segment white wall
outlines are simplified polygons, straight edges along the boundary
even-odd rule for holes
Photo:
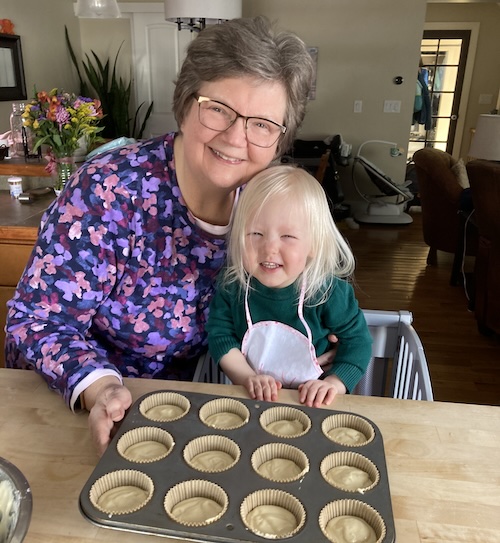
[[[498,95],[500,78],[497,29],[500,18],[500,10],[496,4],[452,4],[427,6],[425,0],[243,0],[243,14],[247,16],[262,14],[300,35],[308,45],[319,47],[317,90],[317,99],[311,102],[300,135],[304,138],[323,138],[328,135],[339,133],[356,149],[363,141],[374,138],[397,141],[401,147],[406,147],[413,104],[413,98],[424,20],[481,21],[476,63],[480,71],[474,70],[470,101],[471,119],[468,112],[461,155],[466,156],[467,136],[478,114],[484,110],[484,106],[478,107],[479,94],[490,93]],[[12,19],[17,34],[21,35],[29,96],[34,85],[45,90],[58,86],[77,91],[77,82],[64,41],[64,24],[68,26],[72,42],[77,52],[95,50],[98,55],[113,58],[120,43],[124,40],[120,65],[124,75],[128,75],[131,47],[129,19],[101,21],[76,19],[73,10],[73,0],[1,0],[1,17]],[[387,156],[380,166],[397,181],[403,178],[406,158],[392,159]],[[0,133],[8,129],[10,102],[0,102]],[[401,114],[383,113],[383,104],[386,99],[401,101]],[[351,186],[350,171],[341,169],[346,195]],[[363,100],[363,112],[357,115],[353,112],[354,100]],[[397,74],[403,76],[405,81],[400,87],[391,82]],[[138,4],[149,2],[134,0]]]
[[[341,133],[345,141],[352,144],[354,153],[363,141],[377,139],[394,141],[406,150],[413,107],[416,79],[425,14],[426,0],[416,0],[307,0],[307,15],[305,17],[303,0],[244,0],[244,15],[264,14],[284,27],[297,32],[307,45],[319,47],[316,101],[310,102],[300,137],[324,139],[328,135]],[[398,158],[390,158],[388,150],[375,147],[377,164],[396,180],[404,180],[405,154]],[[383,113],[384,100],[401,100],[401,113]],[[339,168],[347,198],[351,192],[350,169]],[[354,100],[363,100],[362,113],[354,113]],[[394,76],[403,76],[404,83],[398,86],[393,83]]]
[[[10,19],[14,25],[14,33],[21,36],[21,42],[28,99],[33,96],[33,88],[36,84],[36,89],[49,91],[56,87],[61,87],[69,91],[78,91],[77,80],[71,66],[71,61],[66,47],[64,29],[66,24],[74,48],[79,52],[80,46],[80,30],[78,20],[74,15],[72,0],[1,0],[0,9],[0,18]],[[11,102],[0,101],[0,134],[10,129],[9,120],[11,109]]]

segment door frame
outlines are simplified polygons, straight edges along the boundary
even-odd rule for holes
[[[470,31],[470,35],[469,48],[466,61],[463,84],[458,112],[458,116],[452,151],[452,155],[455,159],[459,158],[464,136],[467,109],[469,100],[473,72],[476,55],[480,24],[479,22],[430,22],[424,24],[424,30],[438,31],[457,30]]]

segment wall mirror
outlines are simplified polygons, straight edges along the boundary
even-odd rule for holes
[[[0,33],[0,101],[23,100],[27,98],[23,65],[20,36],[8,34]]]

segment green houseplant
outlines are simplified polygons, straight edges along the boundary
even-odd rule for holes
[[[103,128],[102,137],[109,139],[113,139],[124,136],[141,139],[147,122],[152,112],[153,102],[150,103],[146,111],[143,122],[139,127],[141,109],[145,106],[144,102],[138,106],[132,119],[129,113],[131,94],[131,78],[127,83],[122,77],[118,77],[116,67],[121,48],[120,46],[112,63],[107,59],[104,63],[93,50],[91,52],[92,58],[85,54],[86,61],[81,61],[88,82],[83,79],[69,36],[66,26],[65,33],[66,41],[73,65],[76,69],[80,85],[80,92],[86,95],[91,93],[90,88],[94,90],[101,103],[104,116],[101,122]]]

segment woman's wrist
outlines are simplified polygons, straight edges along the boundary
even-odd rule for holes
[[[112,376],[104,376],[95,381],[80,394],[80,402],[81,408],[90,411],[95,404],[100,394],[107,388],[114,386],[121,386],[121,381],[116,377]]]

